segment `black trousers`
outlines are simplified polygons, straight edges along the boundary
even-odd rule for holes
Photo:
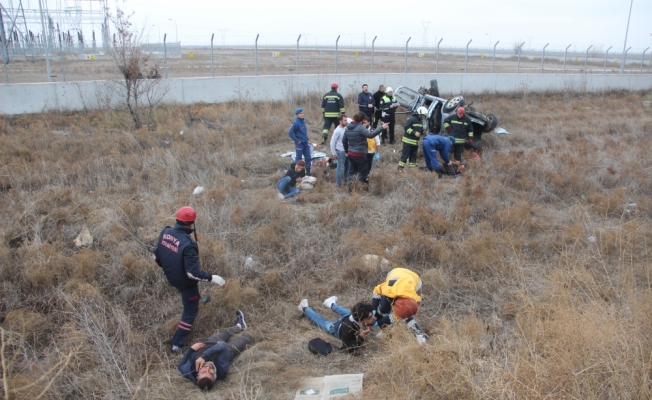
[[[249,344],[253,343],[253,337],[247,333],[238,336],[230,342],[229,341],[232,336],[237,335],[240,331],[237,326],[233,326],[235,327],[228,328],[213,335],[208,338],[205,343],[217,343],[221,341],[226,342],[227,346],[231,349],[232,353],[229,361],[232,362],[234,358],[245,350]]]
[[[373,122],[372,125],[373,129],[376,129],[378,125],[378,122],[381,120],[382,116],[382,111],[377,109],[374,114]]]
[[[322,132],[322,136],[324,141],[325,142],[328,137],[331,126],[333,125],[337,127],[339,123],[339,117],[332,117],[330,118],[324,117],[324,123]]]
[[[406,143],[403,143],[402,155],[399,163],[399,167],[402,168],[409,159],[408,167],[416,167],[416,162],[418,150],[418,146],[413,146]]]
[[[462,154],[464,150],[465,146],[464,142],[459,144],[455,143],[457,144],[453,144],[452,148],[454,155],[455,160],[460,161],[462,161]]]
[[[390,114],[386,113],[385,117],[381,118],[383,122],[389,122],[389,126],[387,130],[383,130],[382,137],[382,141],[384,144],[386,140],[389,135],[389,138],[390,143],[396,142],[395,141],[395,114],[393,113]],[[387,134],[388,132],[389,134],[388,136]]]
[[[368,183],[369,169],[369,164],[366,156],[356,157],[352,156],[348,156],[347,158],[349,162],[349,182],[351,182],[353,177],[357,174],[357,181],[365,183]]]

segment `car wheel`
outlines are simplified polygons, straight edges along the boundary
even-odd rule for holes
[[[454,97],[446,102],[443,107],[443,112],[448,113],[452,112],[460,106],[464,106],[465,102],[464,97],[460,95]]]
[[[498,123],[498,117],[492,114],[488,114],[486,116],[487,118],[487,122],[484,128],[484,132],[490,132],[494,130],[497,127]]]
[[[438,97],[440,96],[438,87],[438,83],[436,79],[434,79],[430,81],[430,87],[428,91],[429,94],[433,96]]]

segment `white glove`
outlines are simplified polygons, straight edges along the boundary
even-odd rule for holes
[[[387,114],[383,111],[381,115],[383,117],[385,117]]]
[[[417,340],[420,345],[421,345],[426,343],[426,338],[422,335],[416,335]]]
[[[212,279],[211,282],[218,285],[223,286],[226,282],[223,278],[218,275],[212,275]]]

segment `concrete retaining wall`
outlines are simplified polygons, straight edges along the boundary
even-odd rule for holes
[[[167,89],[162,101],[167,104],[190,104],[198,102],[251,101],[283,101],[302,94],[326,92],[332,81],[338,81],[342,95],[358,93],[363,83],[368,83],[373,93],[380,83],[395,87],[400,84],[416,89],[422,86],[427,86],[430,79],[437,78],[442,97],[458,94],[555,91],[576,92],[597,92],[620,89],[627,90],[652,90],[652,75],[615,75],[505,74],[420,74],[373,74],[274,76],[246,77],[186,78],[164,80],[159,87]],[[0,85],[0,114],[37,113],[47,111],[60,111],[101,108],[108,104],[119,105],[121,87],[112,81],[86,81],[82,82],[68,82]]]

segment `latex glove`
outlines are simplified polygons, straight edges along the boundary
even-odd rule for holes
[[[380,159],[380,153],[376,153],[374,157],[374,159],[375,161],[379,161]]]
[[[226,283],[224,279],[218,275],[212,275],[212,279],[211,282],[220,286],[224,286],[225,282]]]
[[[421,345],[426,343],[426,339],[425,336],[421,335],[417,335],[416,337],[419,344]]]

